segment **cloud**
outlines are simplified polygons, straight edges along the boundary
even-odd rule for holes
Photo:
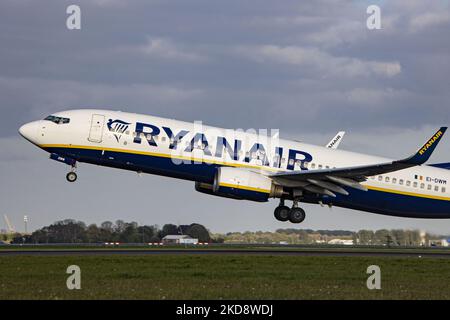
[[[74,81],[70,80],[54,80],[34,78],[6,78],[0,77],[0,101],[4,113],[10,116],[0,118],[0,136],[7,136],[16,135],[18,126],[27,121],[38,119],[49,113],[69,109],[84,107],[105,108],[124,111],[133,110],[146,110],[150,113],[159,113],[164,114],[164,110],[170,106],[175,112],[176,106],[200,99],[204,93],[202,89],[181,87],[174,85],[159,85],[144,83],[116,84],[104,84]],[[21,94],[26,91],[26,95]]]
[[[431,27],[446,25],[447,23],[447,28],[450,27],[450,11],[442,11],[440,12],[427,12],[411,17],[410,21],[409,26],[411,32],[418,32]]]
[[[184,47],[181,45],[176,44],[172,41],[168,39],[164,38],[155,38],[147,37],[145,44],[130,47],[119,48],[119,50],[127,52],[135,52],[143,54],[149,58],[153,58],[169,60],[181,62],[192,62],[197,63],[204,62],[208,61],[208,57],[202,55],[194,52],[189,48]]]
[[[392,77],[398,75],[401,71],[401,66],[399,62],[366,61],[358,58],[334,56],[317,48],[311,47],[290,46],[264,45],[251,47],[245,46],[241,46],[236,49],[236,52],[250,59],[260,63],[265,63],[269,62],[293,65],[301,67],[310,68],[323,75],[332,75],[342,77],[359,77],[363,76],[368,77],[375,75],[385,77]]]

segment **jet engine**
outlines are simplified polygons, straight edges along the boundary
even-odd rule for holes
[[[242,200],[248,200],[260,202],[266,202],[270,198],[283,196],[283,187],[274,183],[270,178],[262,174],[244,168],[224,167],[218,167],[215,175],[214,184],[209,184],[196,182],[195,188],[199,192],[217,196]]]

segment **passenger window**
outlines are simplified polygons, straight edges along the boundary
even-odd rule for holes
[[[434,191],[438,192],[439,190],[439,186],[435,186]]]
[[[387,175],[385,178],[385,182],[389,182],[390,180],[390,179]]]
[[[382,176],[380,176],[382,175],[378,176],[378,180],[381,181],[382,181]]]
[[[414,182],[413,185],[414,188],[417,188],[418,184],[417,182]]]
[[[400,185],[403,185],[404,184],[404,180],[402,179],[400,179],[399,182]]]
[[[397,179],[395,178],[393,178],[392,181],[393,184],[397,183]]]
[[[406,182],[406,186],[408,186],[408,188],[411,184],[411,183],[408,179]]]
[[[322,165],[320,163],[318,166],[318,169],[322,169]]]
[[[420,186],[421,189],[424,189],[425,185],[424,183],[421,183]]]
[[[432,186],[433,185],[429,184],[428,183],[427,190],[432,190]]]
[[[328,166],[326,166],[326,169],[330,169],[330,167]]]
[[[442,193],[445,193],[446,192],[446,188],[444,187],[441,188]]]
[[[311,166],[312,169],[315,169],[315,163],[312,163]]]

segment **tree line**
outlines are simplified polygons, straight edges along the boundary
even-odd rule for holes
[[[424,245],[428,243],[430,239],[430,234],[421,234],[421,232],[417,230],[408,230],[396,229],[392,230],[382,229],[377,231],[367,230],[361,230],[353,234],[353,240],[355,244],[370,245],[376,245],[399,246],[417,246]]]
[[[435,236],[428,234],[423,234],[418,230],[407,230],[395,229],[391,230],[383,229],[374,231],[370,230],[361,230],[356,232],[343,230],[322,230],[300,229],[289,228],[285,229],[278,229],[274,232],[266,232],[260,231],[252,232],[248,231],[244,232],[231,232],[223,235],[217,234],[212,236],[218,238],[223,238],[225,243],[254,243],[273,244],[277,243],[300,244],[324,244],[333,239],[352,240],[354,245],[396,246],[416,246],[429,245],[429,240],[436,239],[441,239],[445,236]]]
[[[230,243],[254,243],[271,244],[275,243],[302,244],[315,244],[326,243],[333,239],[353,240],[354,245],[410,246],[428,245],[430,240],[440,238],[427,234],[423,234],[417,230],[403,230],[399,229],[389,230],[385,229],[373,231],[369,230],[352,231],[340,230],[318,230],[289,228],[285,229],[279,229],[274,232],[259,231],[253,232],[232,232],[224,234],[210,234],[206,227],[197,223],[185,225],[164,224],[161,229],[158,225],[139,225],[135,222],[125,222],[119,219],[114,223],[110,221],[105,221],[99,225],[93,224],[87,225],[83,222],[70,219],[59,221],[35,231],[30,235],[22,235],[18,234],[13,237],[12,243],[44,244],[49,243],[103,243],[108,242],[131,243],[140,243],[159,242],[167,235],[187,235],[193,238],[197,238],[200,242]]]
[[[110,221],[106,221],[98,225],[94,224],[86,225],[84,222],[71,219],[59,221],[35,231],[30,235],[16,235],[13,239],[13,243],[28,243],[33,244],[56,243],[102,243],[109,242],[132,243],[140,243],[159,242],[167,235],[186,235],[197,239],[201,242],[210,242],[211,238],[209,232],[203,225],[195,223],[188,225],[183,225],[165,224],[161,229],[156,225],[139,225],[135,222],[125,222],[122,220],[118,220],[114,223]]]

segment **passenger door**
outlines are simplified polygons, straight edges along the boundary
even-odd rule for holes
[[[105,116],[104,115],[92,114],[91,125],[88,140],[95,143],[101,143],[103,134],[105,120]]]

